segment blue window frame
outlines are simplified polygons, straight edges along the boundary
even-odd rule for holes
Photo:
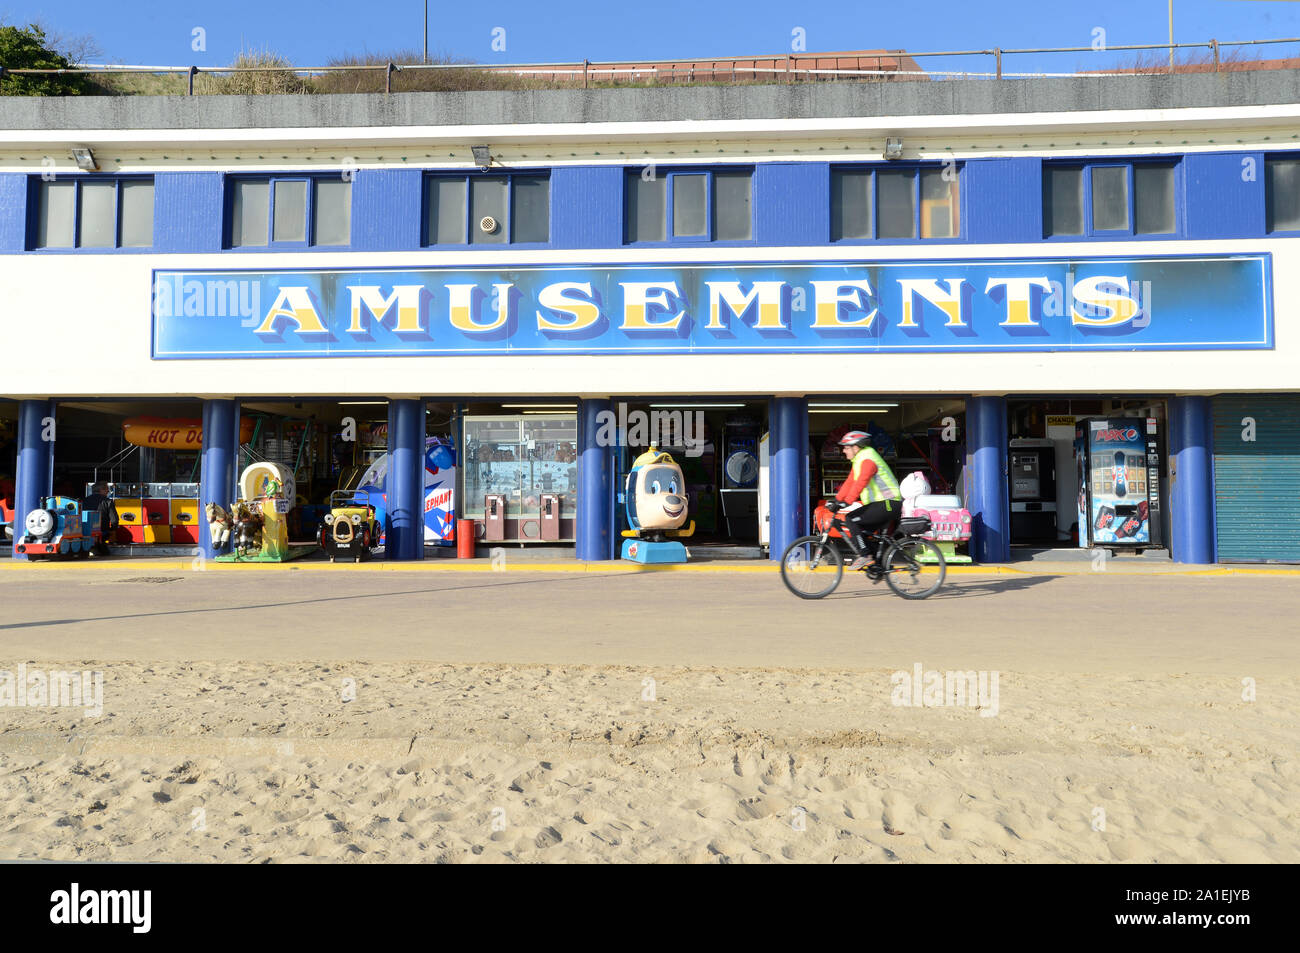
[[[1268,233],[1295,234],[1300,232],[1300,153],[1284,154],[1265,156],[1266,214],[1266,229]]]
[[[838,166],[831,170],[831,242],[905,242],[957,241],[962,239],[963,213],[962,164],[953,162],[934,164],[889,164]]]
[[[485,171],[477,173],[431,173],[424,176],[422,244],[426,246],[449,247],[468,245],[501,245],[542,247],[550,243],[550,174],[535,171],[502,173]]]
[[[637,245],[658,244],[749,243],[754,241],[752,167],[684,168],[667,169],[648,167],[626,170],[624,181],[624,243]]]
[[[1183,228],[1182,169],[1178,159],[1153,158],[1137,160],[1101,160],[1078,162],[1047,162],[1043,163],[1042,200],[1043,237],[1050,240],[1109,239],[1135,238],[1154,239],[1181,237]]]
[[[154,182],[152,176],[110,176],[86,175],[46,178],[33,176],[29,181],[28,249],[44,251],[92,250],[99,252],[119,250],[148,249],[153,246]]]
[[[299,174],[282,174],[269,176],[234,176],[227,179],[225,247],[236,250],[301,250],[318,247],[340,248],[349,246],[351,241],[351,177],[343,175],[315,176]]]

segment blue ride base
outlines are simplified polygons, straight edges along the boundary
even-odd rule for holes
[[[682,543],[674,541],[652,542],[641,539],[628,538],[623,541],[621,555],[623,559],[645,564],[683,563],[687,562],[687,551]]]

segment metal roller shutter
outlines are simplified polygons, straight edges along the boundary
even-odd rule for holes
[[[1223,561],[1300,561],[1300,396],[1233,396],[1214,399],[1214,468],[1218,558]],[[1254,442],[1243,439],[1246,417],[1254,420]]]

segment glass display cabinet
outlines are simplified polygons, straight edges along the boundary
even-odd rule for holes
[[[498,496],[504,499],[504,526],[496,528],[502,540],[523,542],[543,540],[543,497],[554,497],[551,506],[558,506],[558,536],[545,541],[573,541],[578,487],[577,464],[577,427],[575,414],[472,416],[464,417],[463,494],[463,516],[483,523],[487,516],[485,502],[488,496]]]

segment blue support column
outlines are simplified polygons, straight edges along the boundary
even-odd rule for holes
[[[781,397],[770,401],[768,450],[769,454],[769,559],[779,560],[790,542],[807,532],[809,490],[807,485],[808,421],[807,402],[805,398]]]
[[[1001,397],[977,397],[966,400],[966,431],[968,466],[966,473],[967,507],[971,513],[973,528],[971,554],[978,563],[1003,563],[1010,559],[1007,464],[1008,460],[1008,427],[1006,399]]]
[[[615,546],[612,504],[612,454],[614,450],[609,441],[600,439],[600,415],[602,411],[612,412],[611,400],[606,399],[579,400],[578,411],[579,459],[578,464],[579,489],[575,536],[575,555],[578,560],[597,561],[613,559]],[[612,433],[614,428],[607,428],[606,434]]]
[[[1213,486],[1213,428],[1210,398],[1202,396],[1174,397],[1169,403],[1170,541],[1170,550],[1175,563],[1212,564],[1216,559],[1215,532],[1215,504]]]
[[[16,461],[13,532],[15,541],[23,534],[27,514],[40,506],[43,498],[51,493],[54,440],[48,438],[57,436],[53,428],[54,402],[49,400],[23,400],[19,406],[18,435],[18,448]],[[28,556],[15,554],[14,558],[28,560]]]
[[[205,557],[219,555],[223,550],[214,549],[206,516],[206,505],[213,502],[228,511],[237,494],[236,488],[239,445],[240,404],[236,399],[210,399],[204,401],[202,415],[202,442],[200,476],[200,548]]]
[[[388,443],[389,465],[386,488],[386,558],[394,560],[417,560],[423,558],[424,542],[424,521],[423,510],[424,490],[425,408],[423,401],[412,399],[395,399],[388,403]]]

